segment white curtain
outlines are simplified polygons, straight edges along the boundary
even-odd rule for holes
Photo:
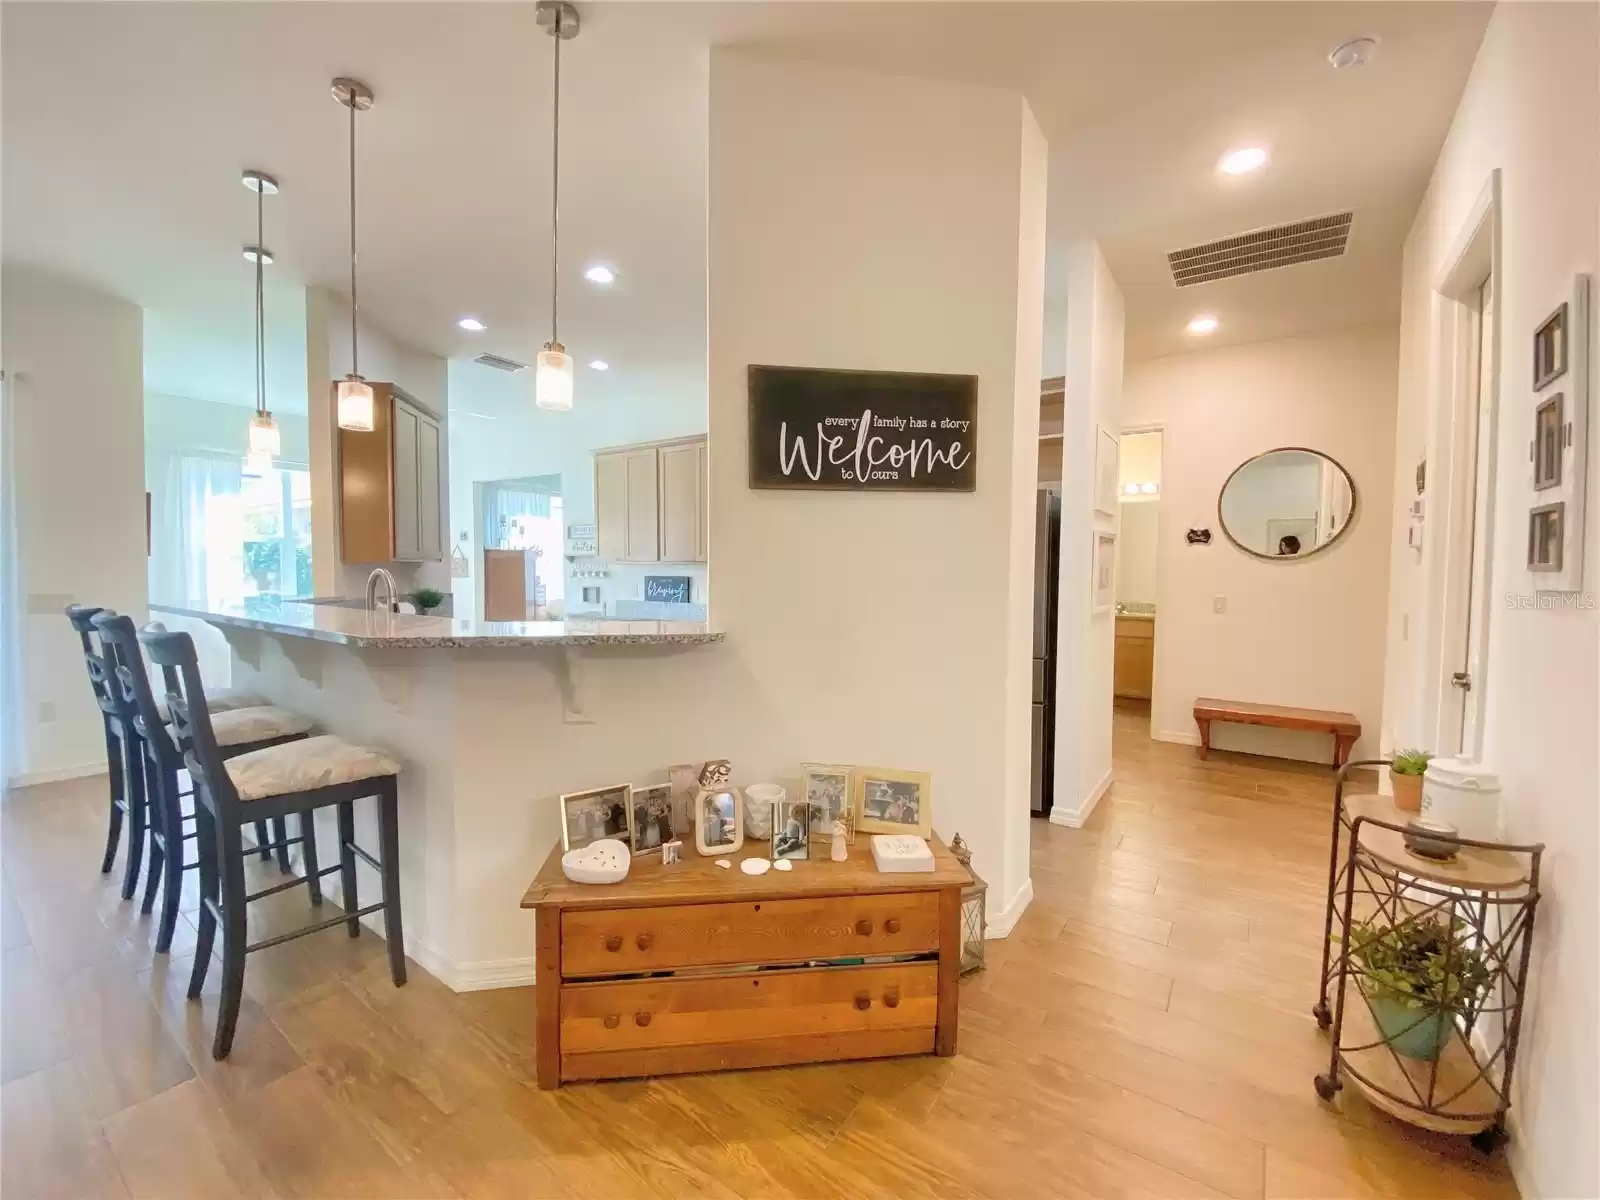
[[[20,719],[24,710],[21,692],[21,650],[15,493],[13,399],[6,372],[0,371],[0,791],[8,779],[22,772]]]
[[[237,458],[174,456],[168,460],[159,492],[153,497],[152,548],[150,563],[150,598],[154,602],[205,610],[239,597],[243,572],[242,554],[243,528],[240,504],[241,464]]]

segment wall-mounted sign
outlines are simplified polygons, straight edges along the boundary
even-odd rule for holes
[[[749,369],[749,481],[752,488],[955,491],[976,490],[976,376],[853,371],[751,365]]]
[[[644,580],[644,597],[645,601],[686,604],[691,603],[691,576],[646,576]]]
[[[597,538],[592,537],[585,538],[569,538],[566,550],[566,554],[573,557],[586,557],[595,556],[598,552]]]

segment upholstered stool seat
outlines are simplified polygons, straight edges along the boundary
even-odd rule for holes
[[[260,694],[243,689],[227,687],[208,690],[206,696],[209,710],[214,717],[218,714],[248,708],[268,706],[269,700]],[[158,695],[156,702],[161,719],[165,723],[170,722],[170,715],[166,698]]]
[[[213,714],[212,726],[219,747],[226,748],[290,737],[306,733],[314,727],[315,722],[301,714],[276,706],[265,705],[243,708]],[[168,726],[168,732],[176,746],[178,737]]]
[[[332,735],[321,735],[244,754],[225,760],[223,765],[241,801],[245,802],[399,774],[400,764],[380,751],[350,743]],[[222,721],[214,718],[212,723],[220,742]]]

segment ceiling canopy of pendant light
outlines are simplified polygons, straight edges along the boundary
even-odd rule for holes
[[[264,196],[277,194],[280,190],[276,180],[260,171],[249,170],[241,177],[244,186],[255,193],[257,223],[255,243],[244,248],[245,258],[254,264],[255,368],[256,406],[248,425],[246,465],[255,472],[270,469],[282,449],[278,426],[266,405],[264,317],[264,266],[274,260],[264,244]]]
[[[535,377],[535,404],[540,408],[556,411],[569,411],[573,406],[573,360],[559,339],[558,309],[559,299],[560,103],[560,73],[561,43],[576,37],[580,28],[577,9],[565,0],[540,0],[537,9],[537,21],[553,39],[553,75],[552,195],[551,212],[551,336],[538,356]]]
[[[332,81],[332,97],[349,111],[349,193],[351,352],[350,373],[336,385],[337,422],[340,429],[368,433],[374,429],[374,400],[372,388],[359,373],[358,337],[356,163],[356,113],[372,108],[374,94],[366,84],[352,78],[340,77]]]

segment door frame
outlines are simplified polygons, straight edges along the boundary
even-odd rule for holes
[[[1161,480],[1158,498],[1163,503],[1157,529],[1157,569],[1156,604],[1157,626],[1153,656],[1149,722],[1149,736],[1152,741],[1165,740],[1158,723],[1162,693],[1160,663],[1163,643],[1160,633],[1160,618],[1164,603],[1165,572],[1161,568],[1161,550],[1169,506],[1165,505],[1171,432],[1165,422],[1144,422],[1120,426],[1118,433],[1119,445],[1119,469],[1121,439],[1130,435],[1157,433],[1161,436],[1160,459]],[[1121,538],[1120,496],[1116,527],[1119,543]],[[1113,683],[1112,704],[1116,700]]]
[[[1434,393],[1434,439],[1441,462],[1427,466],[1428,521],[1441,535],[1430,539],[1424,567],[1424,613],[1437,614],[1437,627],[1427,643],[1423,682],[1423,734],[1429,747],[1453,745],[1470,710],[1480,743],[1463,756],[1479,758],[1490,673],[1487,654],[1494,587],[1493,577],[1504,313],[1501,253],[1501,172],[1496,167],[1460,227],[1451,252],[1434,285],[1434,314],[1440,334]],[[1483,513],[1483,569],[1488,572],[1477,611],[1470,608],[1478,461],[1488,463]],[[1465,693],[1450,682],[1456,657],[1467,643],[1469,627],[1480,670]],[[1484,360],[1491,364],[1486,445],[1478,440],[1480,392],[1478,366]],[[1479,308],[1483,284],[1492,278],[1496,292],[1492,322],[1481,328]]]

